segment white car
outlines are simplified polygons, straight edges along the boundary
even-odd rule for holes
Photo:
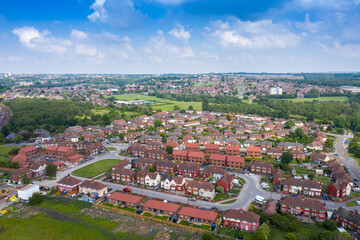
[[[358,200],[354,202],[358,205],[360,205],[360,201]]]

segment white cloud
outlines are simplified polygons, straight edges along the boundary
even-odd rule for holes
[[[107,13],[105,8],[104,5],[106,1],[107,0],[95,0],[95,1],[90,7],[90,8],[95,11],[90,15],[89,14],[88,19],[94,22],[98,21],[102,22],[106,22],[107,18]]]
[[[306,13],[304,22],[296,22],[296,27],[301,28],[299,29],[305,30],[312,33],[317,33],[319,30],[319,28],[322,23],[321,21],[311,22],[310,19],[310,15],[307,13]]]
[[[172,35],[177,38],[184,41],[188,41],[190,39],[191,35],[189,31],[185,31],[185,29],[182,25],[178,24],[177,23],[176,27],[169,31],[169,34]]]
[[[15,62],[22,62],[24,59],[18,56],[14,56],[2,57],[0,55],[0,61],[4,61]]]
[[[77,44],[75,48],[75,53],[82,56],[90,57],[94,57],[98,55],[98,52],[96,48],[94,47],[82,44]]]
[[[85,32],[75,29],[74,28],[71,32],[71,36],[75,38],[82,39],[83,39],[87,38],[87,34]]]
[[[16,28],[11,32],[16,35],[17,35],[20,43],[27,48],[38,51],[45,52],[52,52],[63,53],[67,51],[68,47],[72,45],[72,41],[58,38],[52,37],[50,32],[46,30],[41,32],[37,29],[33,27],[26,26],[21,28]]]
[[[211,23],[210,34],[208,34],[209,37],[215,39],[219,44],[225,48],[232,48],[234,47],[248,49],[272,49],[293,47],[299,44],[300,37],[289,30],[286,26],[279,23],[275,23],[271,20],[265,20],[250,22],[252,21],[242,21],[236,18],[231,18],[229,22],[217,21]]]
[[[349,43],[343,44],[336,40],[331,41],[333,42],[327,43],[319,43],[319,44],[323,49],[326,53],[328,53],[345,58],[356,59],[360,59],[360,44]]]
[[[151,0],[149,1],[160,3],[166,5],[179,5],[190,1],[192,0]]]

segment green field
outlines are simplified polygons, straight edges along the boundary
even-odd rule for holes
[[[189,102],[173,101],[165,99],[155,97],[155,96],[142,95],[134,94],[130,94],[126,95],[116,95],[112,96],[114,97],[118,100],[128,101],[137,100],[145,100],[153,102],[157,103],[156,104],[148,105],[155,109],[161,109],[165,111],[173,110],[174,106],[176,105],[180,107],[180,109],[188,109],[189,105],[193,106],[194,110],[201,110],[202,106],[202,102]]]
[[[337,96],[333,97],[328,97],[310,98],[304,98],[286,99],[280,99],[283,100],[289,100],[295,102],[312,102],[314,100],[322,102],[335,101],[340,102],[344,102],[348,101],[348,97],[342,96]]]
[[[79,169],[73,172],[72,175],[80,177],[89,178],[95,177],[96,176],[111,169],[115,164],[121,161],[120,159],[105,159],[89,165]]]
[[[13,149],[19,149],[22,147],[16,146],[0,146],[0,161],[8,161],[12,160],[8,157],[8,153]]]
[[[237,199],[233,199],[231,200],[226,201],[224,202],[219,203],[221,204],[230,204],[236,202]]]

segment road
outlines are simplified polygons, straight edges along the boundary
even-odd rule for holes
[[[250,176],[239,173],[235,173],[235,177],[242,177],[246,182],[243,187],[235,202],[228,204],[220,204],[220,203],[229,200],[225,200],[214,203],[206,201],[198,200],[195,202],[189,201],[187,197],[160,192],[153,190],[140,188],[131,186],[133,193],[156,198],[193,205],[196,206],[209,209],[216,206],[219,210],[238,209],[242,208],[247,209],[254,200],[257,194],[268,199],[278,200],[284,195],[279,193],[271,192],[264,190],[260,184],[261,176],[257,175]],[[78,169],[98,161],[105,159],[123,159],[125,158],[118,155],[119,150],[126,149],[128,145],[124,144],[111,144],[107,147],[116,147],[117,151],[111,151],[101,156],[98,156],[91,160],[75,167],[58,172],[56,180],[49,181],[48,179],[41,182],[35,182],[40,185],[50,187],[56,186],[57,181],[61,179],[65,175],[69,174]],[[345,153],[346,148],[344,142],[348,136],[337,135],[338,139],[336,143],[336,153],[340,156]],[[341,157],[351,169],[352,174],[356,177],[360,174],[359,167],[351,161],[347,161],[345,157]],[[342,203],[329,201],[325,201],[328,211],[336,209],[340,207],[345,207],[346,203]],[[101,181],[113,190],[122,190],[126,186],[109,182]],[[353,207],[347,207],[349,209],[356,209],[360,212],[360,206]],[[76,177],[85,181],[87,179]],[[358,179],[360,179],[359,175]]]

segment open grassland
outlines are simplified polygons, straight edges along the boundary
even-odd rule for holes
[[[89,165],[74,171],[72,174],[72,175],[80,177],[89,178],[95,177],[96,176],[111,169],[115,164],[121,161],[120,159],[105,159]]]
[[[280,99],[283,100],[289,100],[295,102],[312,102],[314,100],[322,102],[327,102],[331,101],[340,102],[344,102],[348,101],[348,97],[342,96],[336,96],[334,97],[328,97],[310,98],[304,98],[286,99]]]
[[[173,110],[175,105],[179,107],[181,109],[187,109],[190,107],[188,106],[193,106],[194,110],[201,110],[202,106],[202,102],[191,102],[173,101],[165,99],[155,97],[155,96],[142,95],[134,94],[130,94],[126,95],[116,95],[112,96],[114,97],[118,100],[126,101],[141,100],[146,100],[151,102],[155,102],[157,104],[154,104],[148,105],[155,109],[161,109],[165,111]]]
[[[16,146],[0,146],[0,161],[8,161],[12,160],[8,157],[8,153],[12,150],[15,149],[19,149],[22,147]]]

